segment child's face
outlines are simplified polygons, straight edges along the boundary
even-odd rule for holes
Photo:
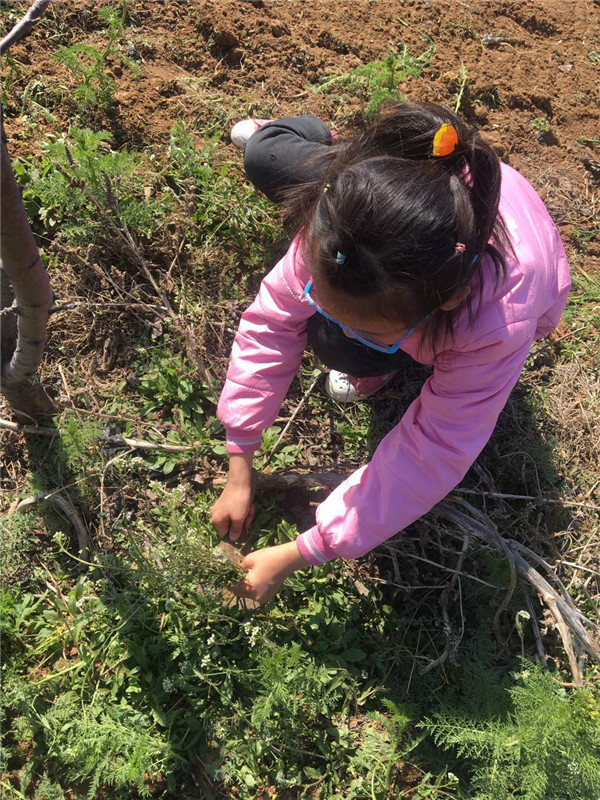
[[[409,330],[411,326],[395,321],[389,320],[382,316],[373,316],[365,315],[365,303],[363,298],[351,296],[339,293],[327,286],[325,282],[318,279],[313,279],[314,289],[312,293],[323,310],[347,328],[353,329],[360,335],[385,345],[392,345],[399,341]],[[352,339],[352,332],[344,330],[345,335]]]

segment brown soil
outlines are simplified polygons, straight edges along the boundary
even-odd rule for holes
[[[425,50],[430,36],[437,50],[422,79],[408,78],[400,89],[412,100],[425,99],[454,105],[462,64],[468,77],[460,110],[475,123],[504,159],[523,172],[536,185],[568,240],[573,228],[590,231],[598,227],[598,186],[600,179],[600,5],[596,0],[507,2],[453,2],[430,0],[358,0],[344,2],[253,0],[157,0],[151,3],[131,0],[128,25],[119,46],[135,51],[139,75],[113,58],[107,71],[116,82],[117,111],[109,119],[99,115],[97,125],[113,131],[117,143],[135,146],[164,143],[174,122],[180,117],[202,129],[212,122],[225,130],[239,116],[281,116],[305,112],[318,114],[348,136],[360,117],[360,101],[352,99],[342,104],[338,98],[313,92],[319,80],[384,56],[391,47],[403,43],[415,56]],[[111,5],[110,0],[81,0],[76,3],[56,0],[36,31],[10,51],[21,74],[10,87],[7,127],[13,155],[30,153],[45,132],[69,127],[69,92],[74,88],[68,71],[52,57],[61,45],[85,43],[101,47],[106,41],[105,27],[97,15],[98,6]],[[55,120],[19,118],[21,92],[34,81],[40,81]],[[575,256],[588,256],[587,269],[598,270],[600,243],[597,236],[582,249],[578,240]],[[8,27],[27,3],[15,3],[3,24]],[[546,119],[548,131],[538,130],[532,121]]]
[[[598,159],[598,137],[600,129],[600,4],[587,0],[571,2],[440,2],[420,0],[355,0],[351,2],[228,0],[216,2],[166,0],[149,3],[132,0],[125,37],[139,60],[140,76],[114,62],[109,71],[117,84],[118,113],[113,120],[97,120],[117,132],[122,143],[163,142],[176,118],[183,117],[203,126],[212,118],[240,112],[277,116],[306,112],[316,113],[336,124],[344,135],[350,132],[348,123],[359,109],[356,101],[341,109],[331,98],[311,91],[321,78],[380,58],[401,41],[416,55],[425,49],[424,35],[432,38],[437,50],[423,80],[409,78],[401,88],[410,99],[429,99],[453,105],[459,67],[466,66],[468,79],[461,109],[472,118],[505,158],[535,181],[543,173],[561,176],[583,193],[595,176],[593,162]],[[19,109],[19,92],[33,80],[41,80],[49,92],[71,87],[69,75],[52,57],[60,45],[86,42],[100,47],[106,37],[96,9],[111,2],[56,0],[36,32],[12,49],[11,54],[21,65],[22,76],[11,90],[12,112]],[[33,131],[17,116],[9,114],[7,126],[14,154],[28,152],[46,128],[66,126],[69,120],[58,104],[52,104],[59,125],[38,120]],[[530,125],[533,119],[542,117],[548,120],[551,132],[545,136]],[[27,3],[17,3],[4,23],[11,22]]]

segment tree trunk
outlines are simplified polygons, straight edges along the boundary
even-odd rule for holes
[[[29,223],[5,144],[4,130],[2,132],[0,167],[0,252],[2,323],[1,337],[2,349],[1,382],[0,390],[15,413],[34,418],[55,413],[56,407],[41,384],[32,382],[44,352],[48,315],[53,299],[49,278],[41,260]]]

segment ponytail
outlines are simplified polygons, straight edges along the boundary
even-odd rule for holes
[[[480,308],[486,268],[483,254],[489,254],[497,282],[506,275],[506,258],[513,253],[504,223],[499,213],[501,173],[499,158],[477,132],[452,111],[434,103],[398,104],[350,143],[337,143],[316,157],[313,172],[321,177],[288,191],[284,204],[284,220],[304,229],[308,248],[314,260],[310,268],[351,295],[375,294],[394,294],[398,317],[409,323],[411,313],[429,317],[423,331],[425,339],[436,342],[444,331],[452,335],[456,311],[441,311],[439,307],[477,275],[477,309],[473,311],[471,295],[466,301],[471,321],[475,318]],[[343,268],[335,261],[338,250],[349,256]],[[401,298],[411,293],[410,305]]]

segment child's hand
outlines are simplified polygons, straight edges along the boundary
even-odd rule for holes
[[[221,538],[229,534],[231,540],[236,541],[242,532],[246,532],[250,527],[255,511],[252,501],[256,484],[256,474],[252,468],[253,453],[230,455],[228,482],[221,495],[211,509],[211,520]]]
[[[227,485],[211,510],[211,520],[221,538],[223,538],[229,533],[231,540],[237,540],[242,532],[248,530],[254,516],[255,510],[252,500],[253,494],[251,484],[241,484],[228,481]]]
[[[241,567],[248,570],[245,580],[232,589],[236,595],[253,599],[261,603],[265,603],[273,597],[278,591],[285,579],[296,570],[308,566],[308,562],[301,555],[295,542],[290,542],[270,547],[248,553],[241,563]]]

